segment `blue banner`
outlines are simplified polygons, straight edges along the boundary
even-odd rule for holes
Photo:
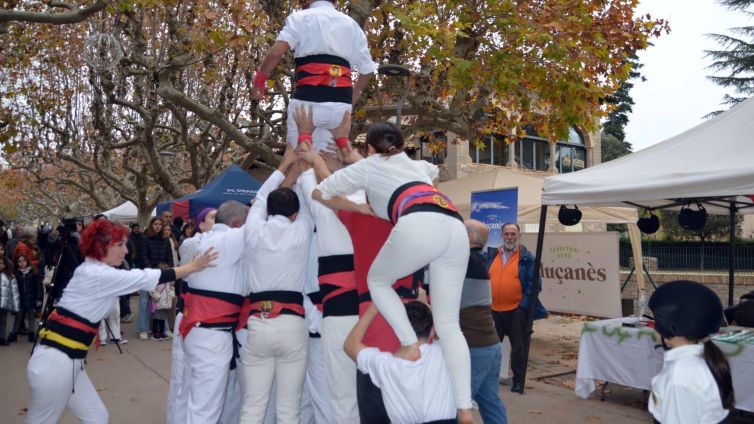
[[[501,230],[504,223],[517,223],[518,193],[518,188],[505,188],[471,193],[471,218],[482,222],[486,224],[490,231],[488,242],[486,247],[498,247],[502,245],[502,237]]]

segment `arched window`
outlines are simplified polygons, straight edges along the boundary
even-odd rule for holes
[[[531,129],[527,129],[529,135],[516,141],[515,159],[521,168],[526,169],[546,171],[550,165],[550,148],[547,140],[540,137]],[[556,142],[556,149],[555,168],[561,173],[572,172],[586,167],[586,149],[584,139],[575,128],[570,128],[567,140]],[[504,166],[508,161],[508,144],[503,136],[495,135],[483,139],[483,147],[475,146],[470,150],[473,162]]]

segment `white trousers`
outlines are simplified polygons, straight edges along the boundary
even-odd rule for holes
[[[417,343],[417,337],[408,319],[403,303],[391,286],[396,280],[412,273],[429,264],[431,306],[435,330],[439,338],[454,390],[456,407],[462,409],[471,409],[471,370],[469,348],[459,326],[459,314],[461,295],[469,257],[469,240],[464,224],[458,219],[437,212],[416,212],[400,218],[371,266],[367,279],[372,301],[393,329],[403,346]]]
[[[171,367],[169,389],[167,401],[166,412],[167,424],[178,424],[185,423],[186,419],[186,406],[188,398],[187,394],[183,389],[184,376],[186,367],[183,344],[183,339],[177,330],[179,327],[183,315],[180,311],[176,316],[174,328],[176,329],[172,342],[171,363]]]
[[[83,423],[90,424],[103,424],[108,422],[109,417],[106,408],[98,395],[85,370],[83,359],[72,359],[57,349],[39,344],[35,349],[27,367],[27,376],[31,390],[31,400],[25,420],[25,424],[52,424],[57,423],[66,407]]]
[[[120,306],[116,303],[115,307],[107,317],[100,323],[99,332],[99,337],[100,341],[108,341],[111,337],[119,340],[121,339],[120,316]],[[109,327],[109,328],[113,335],[108,334],[107,327],[105,321]]]
[[[335,422],[333,416],[329,400],[329,391],[324,360],[324,348],[322,338],[309,337],[309,353],[305,380],[301,403],[301,424],[329,424]]]
[[[248,322],[248,336],[242,352],[242,360],[245,385],[245,391],[240,423],[247,424],[263,422],[273,383],[276,382],[276,418],[278,424],[298,423],[300,419],[300,410],[301,394],[305,378],[307,362],[307,346],[308,332],[303,318],[291,315],[281,315],[275,318],[267,319],[251,317]]]
[[[189,374],[183,377],[188,384],[183,386],[188,388],[185,423],[191,424],[218,423],[224,404],[229,372],[229,366],[233,350],[232,345],[232,337],[230,332],[204,328],[194,327],[184,340],[184,352]]]
[[[355,316],[329,316],[323,319],[321,324],[322,346],[326,371],[327,386],[329,387],[329,400],[332,411],[333,422],[339,424],[347,424],[359,422],[359,413],[357,401],[356,382],[356,363],[346,355],[343,347],[345,339],[357,322],[359,317]],[[313,356],[310,345],[310,356]]]
[[[296,109],[302,106],[306,107],[307,109],[311,106],[313,113],[313,123],[315,128],[312,135],[312,141],[313,145],[318,151],[327,150],[333,152],[338,151],[332,135],[329,130],[338,126],[342,120],[345,113],[351,111],[352,105],[347,103],[331,102],[324,102],[320,103],[291,99],[287,111],[287,141],[291,146],[296,147],[298,143],[298,131],[293,114]]]

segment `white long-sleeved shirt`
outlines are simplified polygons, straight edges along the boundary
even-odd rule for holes
[[[342,255],[353,254],[353,245],[349,234],[346,228],[338,218],[334,210],[317,201],[314,201],[311,196],[317,184],[316,178],[313,168],[301,174],[300,180],[305,204],[310,210],[315,222],[317,230],[318,252],[318,257],[325,257],[335,255]],[[362,190],[360,190],[347,196],[349,200],[361,204],[366,203],[366,199]]]
[[[316,1],[307,9],[295,12],[288,16],[283,28],[276,40],[286,42],[294,53],[295,58],[321,54],[327,54],[339,57],[348,61],[350,65],[362,74],[372,74],[378,67],[372,59],[368,47],[366,36],[360,26],[350,17],[336,10],[333,4],[328,1]]]
[[[267,291],[287,291],[304,292],[309,247],[314,225],[308,208],[301,206],[295,220],[291,221],[286,217],[278,215],[267,216],[267,197],[270,192],[278,187],[285,177],[281,172],[275,171],[259,190],[249,214],[249,221],[253,230],[248,246],[247,267],[252,293]]]
[[[652,379],[652,390],[648,403],[650,412],[661,424],[717,424],[727,417],[729,411],[723,408],[717,384],[703,357],[703,344],[678,346],[664,353],[664,363],[662,371]]]
[[[236,294],[244,296],[248,295],[250,288],[244,273],[243,255],[252,230],[248,216],[246,223],[238,228],[231,228],[227,225],[218,223],[214,224],[211,231],[195,235],[192,239],[197,238],[193,246],[194,253],[204,252],[211,247],[218,253],[218,258],[215,262],[215,267],[208,267],[202,271],[190,275],[186,280],[190,288],[204,290]]]
[[[127,270],[117,269],[102,262],[91,258],[86,258],[84,262],[75,269],[73,276],[66,287],[57,306],[65,309],[95,323],[105,318],[115,307],[118,301],[118,296],[130,294],[140,290],[153,291],[160,280],[161,269],[137,269]]]
[[[399,424],[412,424],[451,419],[457,415],[450,377],[446,367],[441,348],[438,344],[422,344],[420,347],[421,357],[418,361],[410,361],[394,357],[390,352],[382,352],[375,348],[367,348],[360,351],[357,356],[357,369],[368,375],[374,384],[381,389],[386,411],[392,423]]]
[[[379,154],[374,154],[334,173],[319,184],[316,188],[322,193],[322,197],[327,200],[342,194],[362,189],[366,191],[366,195],[376,215],[383,219],[390,220],[387,208],[390,198],[396,189],[407,183],[416,181],[432,185],[439,174],[439,168],[435,165],[422,160],[412,160],[404,153],[385,157]]]

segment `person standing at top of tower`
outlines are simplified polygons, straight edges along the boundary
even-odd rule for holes
[[[318,150],[326,149],[334,150],[332,135],[329,130],[338,126],[345,114],[350,114],[352,105],[366,86],[377,68],[369,52],[366,36],[361,27],[349,16],[336,10],[334,0],[317,0],[308,2],[309,8],[290,14],[276,41],[267,53],[253,80],[253,97],[263,99],[267,80],[282,58],[289,50],[293,50],[296,67],[295,74],[295,90],[288,107],[287,132],[287,142],[294,148],[301,142],[310,142]],[[314,130],[312,134],[299,134],[292,112],[302,106],[313,106]],[[357,70],[359,75],[355,84],[352,80],[352,69]]]

